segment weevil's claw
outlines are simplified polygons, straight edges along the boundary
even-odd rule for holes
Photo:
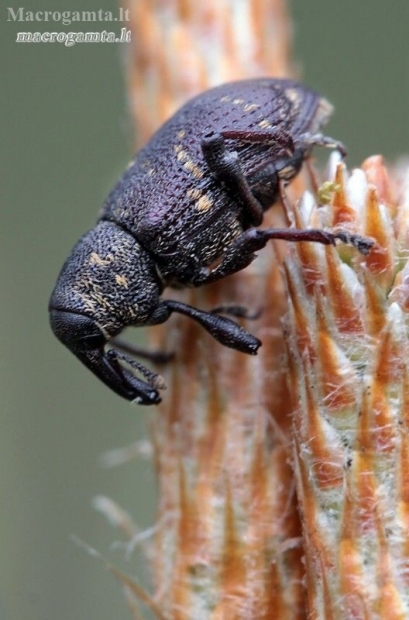
[[[140,390],[139,393],[135,398],[133,398],[131,402],[138,405],[155,405],[159,404],[162,400],[157,391],[153,390],[147,393],[142,393]]]
[[[345,231],[340,231],[342,232],[333,233],[334,237],[339,240],[346,244],[351,245],[357,249],[360,253],[364,255],[368,255],[370,251],[375,244],[375,242],[373,239],[364,237],[360,235],[355,234],[351,234]]]

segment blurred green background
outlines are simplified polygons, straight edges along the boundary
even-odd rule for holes
[[[51,30],[45,26],[7,22],[6,6],[0,9],[2,84],[2,149],[1,256],[0,271],[2,279],[0,383],[2,395],[0,409],[0,620],[75,619],[124,620],[130,617],[121,592],[114,578],[70,540],[74,533],[125,567],[123,549],[111,545],[121,538],[91,506],[91,498],[102,493],[113,498],[130,511],[141,528],[151,525],[154,513],[154,481],[149,462],[141,460],[109,471],[100,466],[100,455],[114,447],[125,446],[145,435],[150,410],[134,410],[97,382],[53,337],[48,327],[47,302],[57,274],[72,245],[85,230],[92,226],[102,200],[130,157],[132,140],[122,78],[124,48],[115,44],[76,45],[70,48],[58,44],[18,45],[14,40],[18,30]],[[358,164],[365,156],[381,152],[392,160],[409,151],[409,1],[397,0],[388,4],[383,1],[293,0],[295,51],[306,83],[325,94],[338,108],[329,132],[347,144],[351,165]],[[47,0],[30,1],[30,10],[116,10],[116,0]],[[144,578],[145,562],[136,554],[128,564],[128,570]],[[86,30],[61,25],[58,30]]]

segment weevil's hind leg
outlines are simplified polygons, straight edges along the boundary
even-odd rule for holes
[[[234,153],[228,151],[226,148],[225,140],[221,134],[217,134],[203,139],[201,144],[204,157],[209,168],[217,180],[223,183],[230,196],[236,201],[244,211],[246,224],[252,226],[258,226],[262,221],[264,212],[262,206],[254,196],[251,191],[250,187],[241,169],[237,158]]]
[[[221,263],[213,271],[203,270],[193,280],[193,286],[200,286],[213,282],[237,272],[248,266],[255,258],[255,252],[265,247],[270,239],[279,239],[294,242],[308,241],[320,243],[326,245],[334,245],[337,239],[354,246],[363,254],[368,254],[374,242],[359,235],[351,235],[344,231],[333,233],[318,229],[307,229],[301,230],[288,228],[276,229],[249,229],[240,236],[226,252]]]

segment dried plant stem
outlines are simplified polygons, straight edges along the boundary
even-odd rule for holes
[[[291,75],[290,58],[291,26],[287,15],[286,2],[282,0],[229,0],[198,2],[194,0],[127,0],[126,5],[130,10],[130,25],[132,32],[132,43],[128,71],[129,100],[138,143],[143,145],[156,129],[187,99],[212,86],[231,80],[266,75],[279,77]]]
[[[166,376],[169,388],[154,428],[155,454],[159,487],[159,521],[164,524],[157,534],[155,545],[154,578],[157,588],[156,595],[169,618],[268,618],[280,610],[280,617],[303,617],[303,600],[300,528],[295,502],[295,486],[289,461],[291,452],[289,405],[283,357],[285,350],[279,320],[285,308],[283,283],[275,253],[271,246],[250,269],[219,284],[181,295],[191,303],[206,308],[232,302],[263,309],[261,318],[248,326],[263,339],[262,353],[255,359],[221,347],[190,321],[177,318],[153,335],[156,345],[177,351],[177,358]],[[137,129],[145,128],[143,138],[157,126],[187,98],[213,85],[230,80],[261,75],[290,75],[289,54],[290,27],[284,2],[247,1],[239,3],[231,1],[149,3],[137,0],[129,3],[133,20],[134,46],[130,63],[130,100]]]

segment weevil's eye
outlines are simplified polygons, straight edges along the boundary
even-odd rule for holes
[[[106,339],[99,328],[92,319],[79,314],[60,310],[50,310],[50,323],[53,331],[57,338],[70,349],[83,351],[103,348],[106,343]]]

